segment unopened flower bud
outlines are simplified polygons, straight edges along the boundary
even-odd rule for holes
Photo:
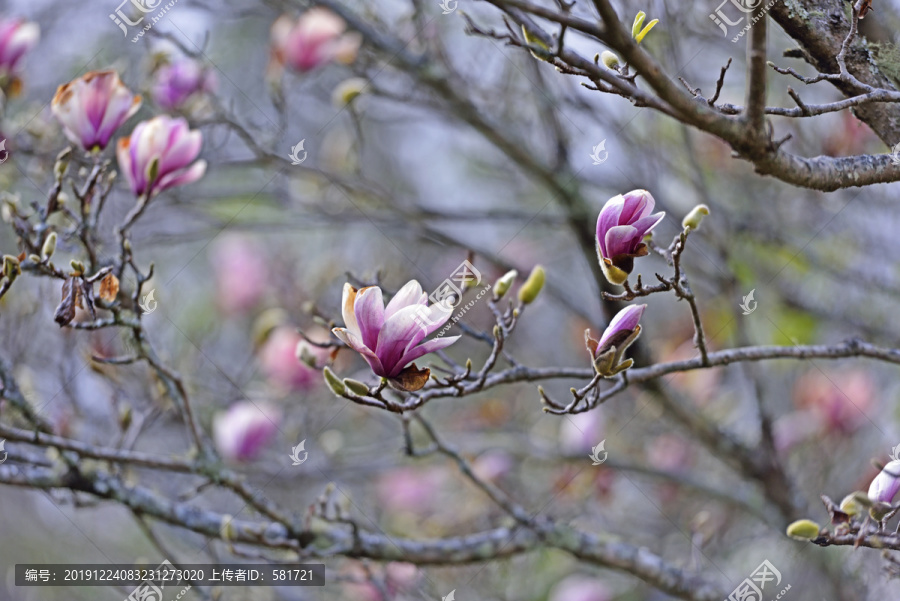
[[[643,11],[639,11],[637,14],[633,23],[632,31],[632,35],[636,42],[640,43],[653,27],[658,23],[658,19],[654,19],[642,28],[643,23],[646,16]]]
[[[368,85],[368,80],[361,78],[350,78],[338,84],[333,91],[332,96],[332,102],[337,108],[342,108],[352,102],[363,93]]]
[[[346,387],[343,381],[326,366],[323,370],[324,380],[333,393],[338,396],[342,396],[346,391]]]
[[[891,503],[898,490],[900,490],[900,460],[894,460],[885,465],[881,472],[877,475],[870,485],[867,497],[874,503],[880,502],[887,503]]]
[[[621,65],[619,57],[614,53],[610,51],[603,51],[600,56],[600,59],[605,66],[609,69],[614,70],[618,70]]]
[[[539,47],[546,51],[549,51],[549,47],[539,38],[527,30],[526,26],[522,24],[522,30],[523,36],[526,42],[531,45]],[[530,51],[532,55],[536,58],[540,60],[546,60],[533,51]]]
[[[496,282],[494,286],[494,300],[500,300],[508,291],[518,275],[517,270],[510,270],[500,278]]]
[[[317,358],[310,347],[310,344],[304,340],[302,340],[297,344],[295,353],[298,360],[302,363],[312,368],[317,368]]]
[[[34,254],[30,254],[27,259],[32,262],[37,264],[42,262],[42,260],[40,256]]]
[[[536,265],[526,281],[519,290],[518,295],[519,300],[524,304],[529,304],[537,298],[543,287],[545,282],[545,270],[541,265]]]
[[[10,282],[14,281],[17,276],[21,274],[21,269],[17,257],[10,255],[3,255],[3,275],[10,280]]]
[[[130,406],[126,406],[120,411],[119,416],[119,422],[120,426],[123,431],[128,429],[132,422],[132,410]]]
[[[700,224],[702,221],[703,217],[710,214],[709,209],[705,204],[700,204],[693,208],[683,220],[682,223],[683,228],[687,230],[693,230],[699,228]]]
[[[811,540],[817,538],[820,530],[820,525],[808,519],[802,519],[792,523],[788,526],[786,531],[787,535],[793,538],[801,540]]]
[[[45,261],[52,257],[55,251],[57,242],[57,232],[51,232],[46,239],[42,247],[41,254],[41,259]]]
[[[85,271],[84,264],[80,261],[73,259],[70,263],[71,268],[75,273],[75,275],[83,275]]]
[[[855,491],[843,499],[840,504],[840,510],[850,516],[854,516],[862,513],[872,506],[872,502],[864,491]]]
[[[233,524],[233,516],[223,513],[220,524],[220,536],[223,541],[227,542],[235,540],[237,532]]]
[[[72,147],[68,147],[57,155],[57,159],[54,166],[54,174],[57,180],[61,180],[67,171],[69,164],[69,158],[72,151]]]
[[[347,389],[356,394],[362,396],[369,396],[369,387],[362,382],[348,378],[344,378],[343,383]]]
[[[882,521],[892,510],[892,506],[890,503],[882,502],[877,502],[869,509],[869,513],[872,518],[878,521]]]

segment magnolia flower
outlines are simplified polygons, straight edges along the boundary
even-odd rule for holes
[[[280,411],[266,403],[254,403],[246,400],[233,405],[225,412],[217,414],[213,419],[213,437],[217,450],[224,459],[234,461],[248,461],[254,459],[260,452],[267,442],[271,440],[278,430],[277,423],[281,420]]]
[[[277,327],[269,334],[259,350],[259,359],[261,367],[269,382],[280,389],[291,391],[296,390],[310,390],[321,383],[321,376],[318,371],[298,360],[298,345],[302,345],[316,362],[324,363],[327,358],[327,350],[308,345],[296,331],[293,327],[283,325]]]
[[[346,327],[332,329],[336,336],[353,349],[360,353],[377,375],[390,379],[395,386],[404,390],[413,391],[423,387],[430,373],[428,369],[420,370],[414,365],[407,367],[412,362],[422,356],[453,344],[460,336],[439,338],[423,342],[426,337],[443,326],[453,313],[440,304],[428,305],[428,295],[417,281],[413,280],[405,285],[385,307],[381,289],[374,285],[358,290],[349,284],[345,284],[343,292],[343,316]]]
[[[285,14],[272,25],[271,35],[273,60],[276,65],[285,65],[300,72],[306,72],[332,61],[349,63],[354,60],[362,39],[359,33],[346,33],[346,23],[338,16],[326,8],[317,7],[305,11],[296,22]]]
[[[173,118],[162,115],[137,125],[129,138],[120,139],[117,148],[117,155],[119,166],[135,195],[149,198],[154,194],[169,188],[194,182],[204,175],[206,168],[206,161],[202,160],[194,162],[199,154],[202,143],[202,134],[198,131],[191,131],[186,120],[182,118]]]
[[[15,82],[15,75],[18,64],[23,55],[36,45],[40,37],[40,30],[37,24],[18,19],[5,19],[0,21],[0,77],[6,78],[8,84]]]
[[[86,151],[105,148],[118,128],[139,109],[141,102],[140,96],[136,96],[123,84],[114,70],[88,72],[83,76],[59,87],[51,103],[51,110],[62,125],[66,136],[74,143],[79,145]]]
[[[642,238],[664,218],[665,212],[651,214],[656,202],[647,190],[635,190],[623,195],[614,196],[605,204],[598,217],[596,234],[597,238],[597,248],[601,267],[609,282],[618,285],[623,284],[633,269],[634,258],[649,254],[647,247]]]
[[[597,373],[605,377],[611,377],[630,367],[633,363],[632,359],[622,360],[623,354],[627,349],[640,335],[641,329],[639,322],[646,305],[630,305],[622,310],[615,316],[598,341],[591,338],[589,329],[585,331],[586,346],[591,354],[594,367]]]
[[[166,110],[174,110],[180,108],[193,95],[214,92],[218,83],[213,71],[208,70],[194,60],[183,58],[172,63],[161,66],[156,72],[152,93],[154,101]]]
[[[900,460],[893,460],[887,464],[871,483],[868,492],[868,496],[871,501],[875,503],[881,502],[886,503],[892,503],[894,497],[900,489]]]
[[[255,307],[265,296],[270,275],[267,259],[262,249],[255,244],[252,240],[237,234],[226,234],[213,245],[210,259],[217,290],[216,301],[227,314],[237,314],[244,313]]]

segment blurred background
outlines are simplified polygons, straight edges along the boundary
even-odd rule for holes
[[[464,14],[482,28],[505,29],[499,12],[486,3],[463,0],[447,15],[436,0],[343,2],[368,28],[351,64],[334,61],[304,72],[273,67],[270,29],[281,14],[301,15],[303,2],[230,3],[180,0],[137,42],[112,22],[117,0],[79,2],[3,2],[2,15],[39,23],[41,40],[22,60],[20,95],[6,99],[1,127],[10,159],[0,166],[0,191],[23,206],[47,198],[55,155],[68,144],[48,107],[57,86],[93,69],[114,68],[145,104],[117,135],[127,135],[138,121],[163,113],[185,116],[203,135],[204,179],[159,195],[134,229],[135,260],[145,269],[153,261],[156,310],[143,317],[147,334],[164,361],[182,373],[205,431],[231,406],[249,401],[276,415],[277,432],[253,460],[232,462],[254,488],[300,515],[333,482],[361,525],[392,537],[437,538],[491,529],[510,520],[442,456],[407,457],[399,416],[335,398],[317,370],[297,362],[298,327],[316,341],[329,341],[328,322],[340,323],[341,286],[378,282],[391,293],[413,278],[431,291],[469,256],[488,283],[514,267],[524,276],[538,263],[547,268],[548,285],[507,344],[507,351],[525,366],[589,366],[582,333],[602,331],[612,316],[601,299],[589,243],[583,243],[606,199],[639,187],[649,190],[666,216],[654,234],[667,247],[690,208],[705,202],[711,211],[682,256],[713,351],[744,345],[828,344],[854,337],[896,348],[900,327],[892,317],[900,289],[897,184],[825,193],[799,189],[757,174],[724,144],[654,112],[587,89],[579,81],[497,40],[467,34]],[[781,573],[790,598],[883,599],[899,594],[874,549],[817,548],[783,537],[783,517],[762,492],[667,415],[650,393],[633,386],[590,413],[564,417],[544,414],[535,384],[515,384],[459,399],[437,399],[422,414],[489,480],[534,513],[640,546],[731,590],[767,558]],[[779,457],[807,517],[824,521],[819,495],[835,498],[866,487],[899,439],[896,368],[865,360],[772,361],[682,373],[659,381],[686,405],[752,446],[760,440],[760,405],[771,419]],[[60,283],[23,277],[0,302],[0,350],[26,396],[64,437],[158,454],[183,455],[191,445],[186,429],[145,365],[98,365],[90,355],[113,356],[128,351],[118,331],[60,329],[53,321]],[[633,577],[583,564],[558,551],[540,551],[472,566],[434,567],[329,558],[324,589],[224,588],[217,600],[440,599],[454,589],[459,600],[598,601],[669,598]],[[128,509],[65,492],[0,488],[0,598],[16,601],[115,601],[130,592],[113,588],[15,588],[15,563],[159,563],[164,558]],[[743,103],[744,40],[732,44],[709,18],[715,4],[618,2],[623,19],[640,10],[661,21],[643,43],[675,75],[710,95],[723,63],[733,58],[720,100]],[[779,137],[791,132],[790,150],[810,157],[890,152],[865,125],[846,112],[804,120],[772,118]],[[697,357],[689,308],[669,294],[646,298],[640,365]],[[255,515],[239,498],[203,489],[204,479],[128,467],[126,477],[173,497],[249,520]],[[162,107],[152,92],[162,64],[188,57],[210,74],[209,86],[178,107]],[[154,521],[152,532],[179,562],[237,561],[226,544]],[[355,352],[329,353],[310,345],[316,365],[372,384],[376,379]],[[893,61],[898,2],[880,1],[868,34]],[[135,202],[120,180],[99,223],[109,236]],[[458,363],[485,361],[490,347],[467,336],[446,352]],[[769,36],[770,60],[810,75],[807,66],[780,56],[793,42],[773,24]],[[462,321],[476,332],[494,324],[486,303],[477,303]],[[793,106],[786,89],[798,82],[774,75],[769,105]],[[655,255],[637,262],[646,283],[672,271]],[[806,103],[834,101],[839,93],[823,83],[800,90]],[[556,380],[543,385],[558,400],[587,382]],[[1,253],[18,255],[15,236],[6,222],[0,231]],[[590,58],[603,47],[572,34],[567,43]],[[78,245],[60,242],[55,262],[84,258]],[[603,439],[609,461],[592,467],[588,454]],[[292,467],[290,450],[304,439],[309,461]],[[746,316],[739,305],[752,289],[759,307]],[[294,165],[290,156],[301,141],[308,158]],[[590,156],[602,141],[608,156],[599,164]],[[575,14],[593,15],[590,3],[578,2]]]

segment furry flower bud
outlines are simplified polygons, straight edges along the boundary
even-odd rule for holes
[[[526,305],[536,300],[544,285],[545,281],[545,269],[541,266],[537,265],[533,269],[525,283],[521,287],[518,293],[518,297],[521,302]]]

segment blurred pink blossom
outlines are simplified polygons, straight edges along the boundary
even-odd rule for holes
[[[305,342],[292,326],[277,326],[268,336],[259,351],[259,358],[262,369],[269,381],[276,386],[285,390],[293,391],[298,390],[309,390],[322,382],[322,377],[320,372],[306,365],[299,360],[297,354],[298,345]],[[314,356],[318,355],[323,364],[327,359],[327,350],[312,345],[308,345],[309,350]]]
[[[213,437],[217,450],[224,459],[232,461],[249,461],[257,457],[264,447],[276,434],[278,430],[277,424],[281,419],[281,412],[273,405],[263,402],[242,401],[234,404],[226,411],[217,413],[213,419]]]
[[[152,93],[154,101],[166,110],[175,110],[181,108],[193,95],[215,92],[218,82],[214,72],[205,68],[195,60],[187,58],[180,58],[169,64],[164,64],[155,72]]]
[[[246,312],[256,306],[264,297],[269,276],[267,262],[261,248],[248,238],[237,235],[227,235],[214,245],[211,255],[211,263],[214,271],[217,288],[217,302],[224,311],[230,314]]]
[[[287,15],[280,17],[273,25],[271,31],[272,54],[274,63],[279,66],[285,65],[299,72],[306,72],[333,61],[349,63],[354,60],[361,42],[360,34],[354,32],[346,33],[346,24],[343,19],[324,7],[315,7],[304,12],[296,21]]]
[[[190,130],[186,119],[161,115],[137,125],[129,138],[119,139],[117,154],[119,166],[135,195],[149,197],[166,189],[195,182],[203,176],[206,170],[206,160],[196,161],[202,146],[202,132]]]
[[[418,514],[428,513],[433,506],[438,497],[438,488],[444,479],[443,473],[433,470],[422,470],[414,468],[397,468],[382,475],[379,479],[377,485],[377,495],[380,503],[385,509],[395,512],[412,512]]]
[[[117,73],[111,69],[106,71],[91,71],[81,77],[59,87],[51,103],[51,111],[61,124],[65,134],[73,143],[77,144],[87,151],[102,150],[107,146],[116,130],[129,118],[136,113],[141,104],[141,97],[135,95],[123,85]]]
[[[22,19],[1,19],[0,24],[0,77],[9,80],[15,76],[19,62],[23,55],[36,45],[40,38],[40,29],[36,23],[27,22]]]
[[[605,425],[601,410],[597,409],[587,412],[561,416],[558,438],[561,451],[567,455],[576,455],[589,454],[595,446],[603,440],[603,433]]]
[[[795,406],[801,410],[811,411],[821,424],[823,432],[850,434],[868,421],[866,414],[873,406],[875,398],[875,387],[871,376],[867,371],[860,369],[829,371],[827,375],[818,369],[814,369],[799,377],[794,385],[793,394]]]

